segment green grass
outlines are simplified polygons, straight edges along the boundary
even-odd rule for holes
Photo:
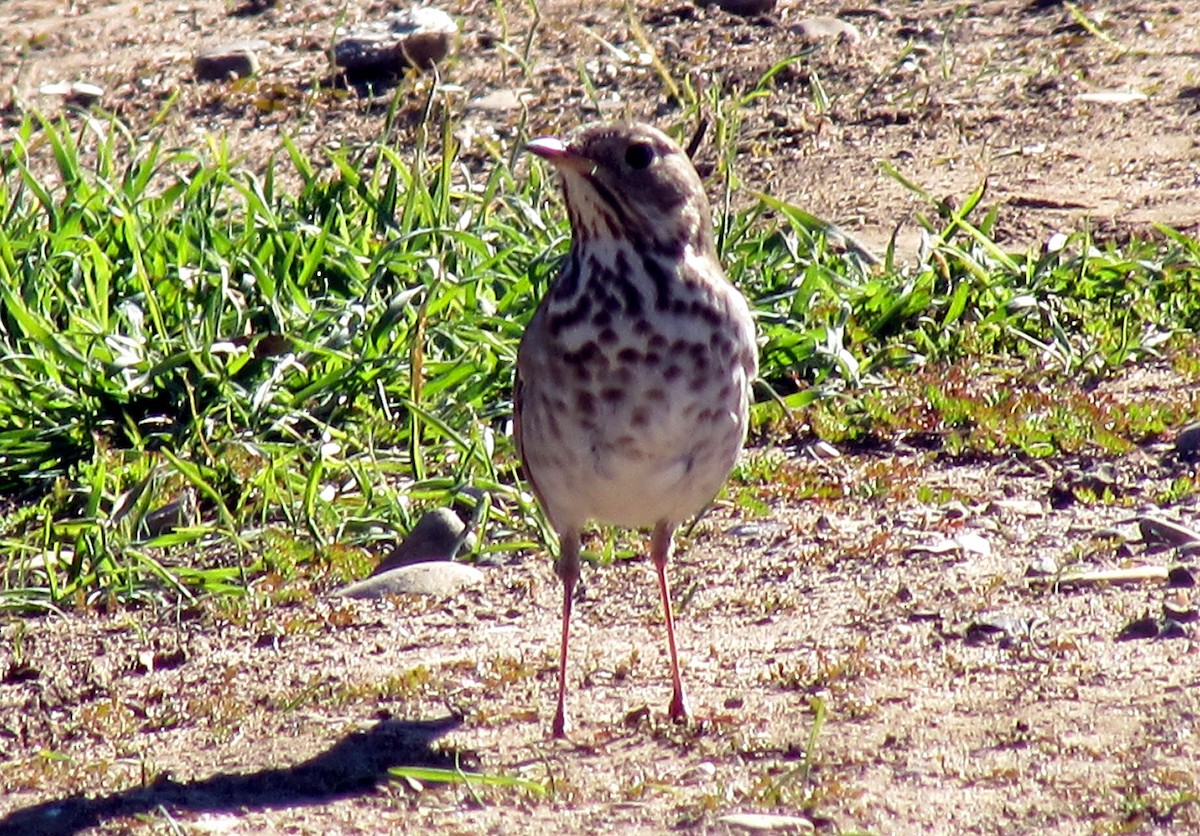
[[[0,153],[0,493],[0,546],[4,554],[0,607],[14,610],[183,600],[244,592],[255,578],[306,571],[344,579],[362,567],[361,547],[406,529],[431,504],[482,502],[480,551],[519,551],[540,544],[549,534],[530,496],[520,489],[508,430],[511,375],[518,337],[565,249],[568,233],[554,184],[540,164],[512,171],[512,148],[469,166],[457,158],[452,123],[434,124],[405,155],[383,142],[338,150],[312,160],[286,140],[268,166],[252,169],[216,140],[207,147],[171,148],[94,114],[57,120],[29,115]],[[891,251],[877,265],[853,251],[833,252],[839,232],[797,208],[764,196],[744,211],[733,168],[736,125],[724,119],[716,131],[730,196],[719,219],[723,257],[757,311],[762,341],[762,386],[755,424],[769,430],[798,415],[833,440],[856,440],[916,429],[938,435],[951,450],[1061,452],[1087,447],[1117,453],[1180,417],[1153,411],[1097,433],[1095,417],[1046,402],[1033,383],[1092,380],[1167,351],[1194,351],[1187,335],[1200,326],[1200,242],[1171,231],[1118,246],[1078,233],[1042,251],[1009,253],[994,243],[995,211],[986,210],[983,187],[954,209],[933,200],[897,171],[892,174],[930,202],[921,263],[902,265]],[[1002,388],[982,397],[970,380],[994,372],[1005,374]]]

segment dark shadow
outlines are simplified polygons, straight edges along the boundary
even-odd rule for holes
[[[297,807],[368,794],[388,778],[388,769],[403,766],[454,768],[454,753],[434,751],[432,742],[459,725],[459,718],[448,717],[436,720],[420,721],[383,720],[367,731],[353,733],[316,757],[295,766],[241,774],[218,774],[203,780],[181,783],[165,777],[150,785],[95,798],[74,796],[15,811],[0,821],[0,836],[67,836],[116,818],[132,816],[163,808],[173,813],[192,812],[212,812]]]

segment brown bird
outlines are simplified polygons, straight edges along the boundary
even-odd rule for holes
[[[749,386],[757,371],[756,331],[746,300],[728,281],[717,258],[709,204],[691,160],[669,136],[645,124],[586,125],[566,140],[539,137],[527,147],[559,171],[573,236],[567,260],[533,316],[520,343],[514,389],[514,435],[527,478],[561,541],[556,567],[564,591],[558,696],[552,734],[563,738],[569,729],[565,700],[567,650],[573,595],[580,573],[580,531],[589,521],[652,530],[650,555],[657,572],[670,656],[673,693],[668,713],[673,720],[691,717],[679,670],[667,570],[675,529],[709,505],[730,473],[746,436]]]

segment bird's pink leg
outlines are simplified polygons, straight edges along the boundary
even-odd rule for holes
[[[557,738],[565,738],[571,727],[566,712],[566,676],[569,630],[574,590],[580,575],[580,536],[578,531],[568,530],[560,534],[560,553],[555,569],[563,584],[562,628],[560,654],[557,706],[552,728],[552,737]]]
[[[651,542],[651,558],[657,572],[669,648],[673,691],[673,696],[667,713],[671,719],[690,720],[691,712],[684,692],[677,654],[671,599],[667,574],[667,567],[672,549],[674,525],[661,522],[653,530]]]

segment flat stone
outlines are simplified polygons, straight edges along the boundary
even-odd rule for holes
[[[346,30],[339,30],[333,49],[334,64],[355,76],[394,76],[402,74],[408,68],[428,68],[442,61],[449,53],[453,36],[459,31],[456,22],[446,12],[427,7],[416,7],[391,13],[381,20],[367,22]]]
[[[204,81],[222,81],[234,78],[240,78],[257,74],[260,68],[258,52],[270,45],[264,40],[241,40],[212,45],[200,51],[194,58],[193,69],[197,79]]]
[[[439,597],[449,597],[466,588],[477,585],[483,581],[483,573],[474,567],[449,561],[430,561],[397,567],[349,585],[335,592],[336,596],[363,599],[376,599],[390,595],[415,594]]]

